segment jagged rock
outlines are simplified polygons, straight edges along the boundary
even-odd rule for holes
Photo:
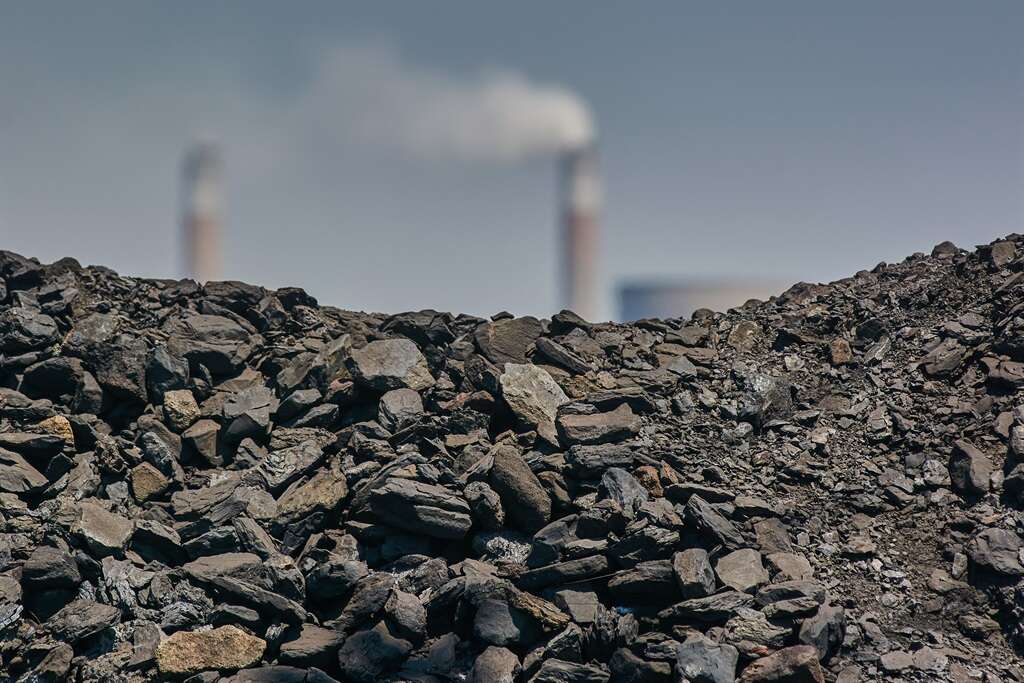
[[[594,445],[621,441],[637,433],[640,428],[640,418],[635,415],[628,404],[623,403],[613,411],[589,415],[563,414],[557,418],[558,435],[565,446],[581,445]]]
[[[743,545],[743,539],[739,532],[731,522],[698,495],[693,495],[688,500],[685,509],[687,518],[697,529],[700,533],[707,536],[715,542],[728,548],[734,548]]]
[[[374,341],[359,349],[353,349],[349,356],[349,366],[353,375],[358,381],[375,390],[382,391],[405,388],[417,391],[425,389],[433,385],[434,381],[426,361],[416,344],[408,339],[398,338]]]
[[[680,592],[683,598],[698,598],[708,596],[714,591],[716,583],[714,570],[709,560],[707,551],[701,548],[692,548],[676,553],[673,557],[673,569]]]
[[[209,464],[215,466],[223,465],[223,459],[218,452],[220,426],[217,422],[207,419],[203,419],[194,423],[182,433],[182,442],[190,447]]]
[[[505,515],[499,495],[489,486],[483,482],[477,481],[469,483],[464,490],[464,494],[471,509],[474,524],[481,529],[495,531],[500,529],[505,524]]]
[[[784,681],[794,683],[824,683],[825,679],[817,658],[817,652],[813,646],[799,645],[785,648],[755,661],[744,670],[737,683],[763,683]]]
[[[966,440],[960,440],[955,443],[952,455],[949,462],[949,474],[953,485],[957,490],[966,495],[982,495],[988,492],[990,479],[992,471],[992,464],[988,457]]]
[[[514,447],[507,445],[498,445],[489,454],[493,461],[490,473],[490,484],[501,498],[503,506],[510,520],[519,528],[528,532],[535,532],[548,523],[551,516],[551,501],[546,491]]]
[[[318,511],[326,513],[335,510],[348,494],[346,479],[342,473],[332,469],[321,469],[306,481],[293,484],[281,495],[277,502],[277,521],[284,524],[295,522]]]
[[[1024,576],[1024,567],[1021,563],[1020,558],[1021,540],[1014,532],[996,528],[989,528],[984,530],[972,539],[969,548],[969,555],[974,564],[984,569],[1011,576]]]
[[[344,636],[336,631],[309,624],[304,624],[295,638],[288,640],[281,645],[279,651],[279,659],[283,664],[305,667],[313,666],[329,669],[336,655],[344,640]]]
[[[608,591],[622,604],[641,604],[660,603],[678,594],[678,588],[672,562],[668,560],[655,560],[646,562],[641,562],[631,569],[619,573],[608,582]]]
[[[633,465],[635,458],[633,451],[628,446],[607,444],[594,446],[572,446],[566,455],[566,462],[577,477],[584,478],[599,477],[608,468],[613,467],[628,468]]]
[[[530,683],[608,683],[610,679],[610,673],[602,667],[597,665],[576,663],[557,659],[547,659],[543,663],[537,673],[530,679]]]
[[[739,608],[750,606],[754,601],[754,596],[736,591],[724,591],[705,597],[688,599],[678,603],[664,610],[658,614],[659,618],[666,621],[693,621],[705,623],[723,623],[736,614]]]
[[[82,579],[77,565],[72,556],[64,549],[48,546],[40,546],[33,551],[22,567],[22,582],[26,587],[36,589],[61,588],[76,588]]]
[[[0,492],[15,493],[28,493],[46,486],[49,482],[44,476],[19,454],[0,448]]]
[[[54,343],[60,334],[55,321],[49,316],[28,308],[20,307],[10,307],[0,313],[0,352],[13,355],[32,350]]]
[[[163,328],[168,335],[167,350],[172,357],[184,358],[194,367],[203,366],[215,375],[227,375],[242,365],[252,352],[252,344],[258,338],[234,320],[218,315],[188,313],[177,318],[170,318]]]
[[[967,350],[953,338],[947,338],[921,358],[919,362],[924,372],[931,377],[941,378],[953,375],[960,369],[966,358]]]
[[[624,511],[628,517],[632,517],[649,498],[647,490],[628,472],[623,469],[614,467],[607,469],[601,479],[599,490],[599,499],[606,499],[614,501]]]
[[[132,494],[138,502],[143,503],[163,493],[170,486],[170,481],[155,467],[147,462],[143,462],[133,468],[129,474],[129,478]]]
[[[163,409],[165,418],[171,428],[178,432],[182,432],[190,427],[200,415],[200,410],[191,391],[184,389],[168,390],[163,393]]]
[[[161,642],[156,649],[156,661],[159,671],[166,676],[186,676],[209,670],[231,671],[245,668],[260,660],[266,647],[266,642],[234,626],[228,625],[205,631],[178,631]]]
[[[836,654],[844,639],[846,628],[845,612],[841,607],[822,605],[815,616],[804,621],[800,628],[799,639],[801,643],[814,646],[817,651],[819,660],[826,661]]]
[[[46,629],[57,639],[73,644],[85,639],[119,623],[121,619],[121,611],[114,606],[101,604],[85,599],[79,599],[68,604],[51,617],[45,624]]]
[[[747,549],[741,549],[732,552],[720,558],[715,565],[715,571],[721,583],[735,590],[750,593],[769,581],[769,576],[763,565],[761,554],[757,550]]]
[[[510,650],[503,647],[489,646],[475,659],[469,679],[470,683],[513,683],[519,674],[521,667],[518,657]]]
[[[732,683],[735,679],[735,674],[738,658],[737,648],[727,644],[718,644],[698,634],[689,637],[676,647],[676,680],[680,683]]]
[[[480,326],[475,333],[475,340],[482,353],[492,362],[499,365],[505,363],[524,363],[528,361],[527,355],[535,340],[543,331],[541,323],[534,317],[522,317],[494,321]]]
[[[733,645],[747,657],[761,653],[767,648],[777,648],[782,646],[791,633],[790,629],[772,624],[762,612],[748,608],[738,608],[735,616],[729,619],[724,627],[726,631],[726,640]]]
[[[71,531],[77,536],[94,552],[101,556],[121,553],[126,546],[133,530],[132,521],[118,514],[111,512],[97,501],[83,501],[78,505],[77,516]]]
[[[347,638],[338,653],[338,660],[342,674],[354,683],[374,683],[383,675],[399,668],[401,664],[412,649],[412,645],[407,641],[391,636],[381,624],[374,628],[356,633]]]
[[[384,522],[412,532],[443,539],[456,539],[464,537],[471,525],[470,508],[465,500],[443,487],[406,479],[390,478],[371,492],[369,501],[372,512]]]
[[[528,590],[533,590],[549,586],[561,585],[571,582],[598,576],[608,571],[610,565],[607,558],[602,555],[592,555],[590,556],[549,565],[528,571],[522,574],[519,579],[519,585]]]
[[[285,448],[270,451],[253,469],[261,475],[268,489],[273,492],[278,492],[286,488],[289,484],[316,468],[324,457],[323,451],[314,441],[303,441],[297,445]]]
[[[555,421],[559,407],[569,401],[563,390],[544,369],[529,364],[505,363],[505,368],[499,379],[503,397],[510,408],[522,422],[536,430],[538,434],[552,443],[557,444]]]
[[[397,432],[414,423],[424,412],[423,402],[418,392],[408,388],[402,388],[388,391],[381,397],[378,410],[378,419],[384,427],[393,432]]]

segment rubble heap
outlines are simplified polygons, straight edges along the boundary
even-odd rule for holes
[[[488,319],[428,311],[379,316],[321,306],[300,288],[269,290],[243,283],[143,280],[66,259],[50,265],[0,251],[0,679],[16,681],[344,682],[705,683],[1024,680],[1015,652],[1023,643],[1024,403],[1024,238],[1015,235],[968,253],[950,244],[828,285],[798,284],[779,297],[718,314],[700,310],[690,318],[595,325],[565,311],[546,320],[500,314]]]

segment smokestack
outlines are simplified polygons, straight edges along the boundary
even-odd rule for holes
[[[598,294],[597,286],[598,217],[601,201],[601,191],[598,173],[595,147],[591,144],[570,149],[563,154],[560,162],[561,176],[563,263],[563,305],[587,320],[595,321]]]
[[[222,201],[222,164],[219,149],[211,143],[197,143],[186,151],[182,169],[182,224],[185,252],[185,265],[186,275],[201,283],[218,279],[220,275],[220,240]]]

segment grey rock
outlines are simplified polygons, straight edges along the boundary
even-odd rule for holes
[[[20,494],[33,492],[45,486],[50,482],[26,460],[19,454],[0,448],[0,492]]]
[[[968,547],[968,553],[972,562],[977,566],[983,569],[1010,576],[1024,576],[1024,568],[1020,561],[1021,540],[1017,534],[1011,531],[997,528],[986,528],[973,538]]]
[[[569,401],[563,390],[544,369],[530,364],[506,363],[499,379],[503,398],[515,415],[526,425],[536,430],[539,435],[551,443],[558,444],[555,421],[559,407]]]
[[[79,599],[68,604],[51,617],[45,624],[46,628],[51,632],[56,639],[74,644],[120,622],[121,618],[121,611],[115,607],[97,603],[91,600]]]
[[[537,673],[530,679],[530,683],[609,683],[611,674],[601,665],[575,663],[557,659],[547,659],[542,664]]]
[[[14,306],[0,312],[0,352],[12,355],[44,347],[57,341],[59,332],[56,322],[49,316],[28,308]]]
[[[120,554],[125,548],[132,534],[134,527],[132,521],[118,514],[110,512],[98,501],[82,501],[78,506],[77,516],[71,531],[81,539],[92,551],[101,556]]]
[[[714,570],[710,562],[707,551],[700,548],[694,548],[675,553],[672,561],[677,583],[683,598],[696,598],[708,596],[714,591],[716,583]]]
[[[260,338],[233,320],[224,316],[203,314],[187,314],[177,318],[170,318],[163,328],[168,335],[167,350],[172,356],[186,359],[193,365],[201,365],[216,375],[227,375],[239,368],[252,353],[253,345]]]
[[[639,563],[631,569],[617,573],[608,583],[608,590],[619,604],[662,604],[679,598],[680,596],[672,561],[668,560],[655,560]]]
[[[470,507],[474,523],[478,528],[486,530],[498,530],[504,525],[505,515],[499,495],[486,483],[479,481],[469,483],[464,490],[464,494]]]
[[[338,661],[341,674],[354,683],[376,683],[382,676],[398,669],[412,649],[412,645],[407,641],[391,636],[381,624],[374,628],[356,633],[347,638],[338,653]]]
[[[407,388],[417,391],[425,389],[434,384],[434,379],[431,375],[426,360],[414,342],[404,338],[373,341],[359,349],[353,349],[350,353],[348,361],[351,372],[357,380],[372,389],[379,391]]]
[[[389,391],[381,397],[378,408],[378,421],[387,429],[392,432],[397,432],[415,423],[424,412],[423,402],[418,392],[408,388],[402,388]]]
[[[825,604],[821,606],[815,616],[805,620],[800,626],[799,637],[800,643],[815,646],[820,661],[828,661],[837,653],[844,640],[846,631],[845,611],[840,607]]]
[[[408,479],[389,478],[371,492],[369,500],[370,510],[380,519],[386,523],[411,532],[442,539],[458,539],[464,537],[471,525],[470,508],[464,499],[444,487]]]
[[[34,550],[25,562],[22,568],[22,583],[29,589],[72,588],[76,588],[82,579],[77,564],[71,554],[60,548],[48,546],[40,546]]]
[[[528,361],[527,354],[542,331],[541,323],[534,317],[527,317],[504,319],[483,324],[477,328],[474,338],[482,354],[493,363],[500,365],[504,363],[524,363]]]
[[[527,532],[534,532],[546,525],[551,518],[551,501],[547,492],[514,447],[507,444],[502,444],[495,447],[489,454],[494,460],[490,473],[490,485],[499,495],[509,519],[517,528]]]
[[[737,614],[739,608],[751,606],[754,602],[754,597],[749,594],[737,591],[724,591],[705,597],[688,599],[667,608],[657,615],[662,621],[679,622],[708,623],[710,624],[724,623]]]
[[[598,491],[599,499],[607,499],[615,501],[628,517],[633,517],[641,506],[649,499],[648,491],[639,482],[636,478],[624,469],[613,467],[606,470],[601,479],[600,486]]]
[[[566,446],[579,445],[592,445],[617,442],[633,436],[639,431],[641,422],[639,417],[635,415],[628,404],[624,403],[612,411],[587,415],[565,414],[558,417],[556,423],[561,442]]]
[[[329,668],[344,640],[344,635],[336,631],[311,624],[303,624],[295,637],[286,641],[280,647],[278,660],[283,664],[304,667],[314,666],[324,668]]]
[[[988,492],[990,479],[992,472],[992,464],[989,458],[968,441],[959,439],[955,444],[949,463],[949,475],[955,489],[964,495],[973,496],[983,495]]]
[[[737,683],[763,683],[789,681],[796,683],[824,683],[825,679],[817,658],[817,652],[813,646],[799,645],[782,649],[755,661],[745,668]]]
[[[735,675],[738,658],[737,648],[727,644],[718,644],[698,634],[689,637],[676,647],[676,680],[680,683],[732,683],[735,679]]]
[[[723,556],[715,563],[715,570],[720,582],[729,588],[743,592],[753,593],[758,587],[769,582],[769,576],[763,565],[761,554],[757,551],[752,549],[740,549]]]
[[[470,683],[514,683],[521,669],[520,662],[517,656],[510,650],[504,647],[488,646],[475,660],[469,678]]]
[[[571,447],[566,455],[566,463],[571,469],[574,475],[581,478],[599,478],[605,470],[611,467],[630,468],[636,459],[633,451],[626,445],[606,444],[593,446],[578,445]]]
[[[698,532],[726,548],[736,548],[743,545],[743,540],[741,535],[734,525],[720,513],[710,504],[697,495],[692,495],[686,503],[685,510],[687,519],[697,528]]]

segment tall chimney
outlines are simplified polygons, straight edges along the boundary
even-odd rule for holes
[[[587,320],[594,321],[597,315],[597,278],[598,218],[601,202],[601,191],[597,166],[596,150],[592,145],[566,150],[561,159],[560,168],[563,256],[562,270],[563,284],[562,298],[564,306]]]
[[[222,202],[222,163],[219,149],[211,143],[196,143],[186,151],[182,169],[182,222],[186,276],[190,277],[201,283],[218,279],[220,275],[220,241]]]

